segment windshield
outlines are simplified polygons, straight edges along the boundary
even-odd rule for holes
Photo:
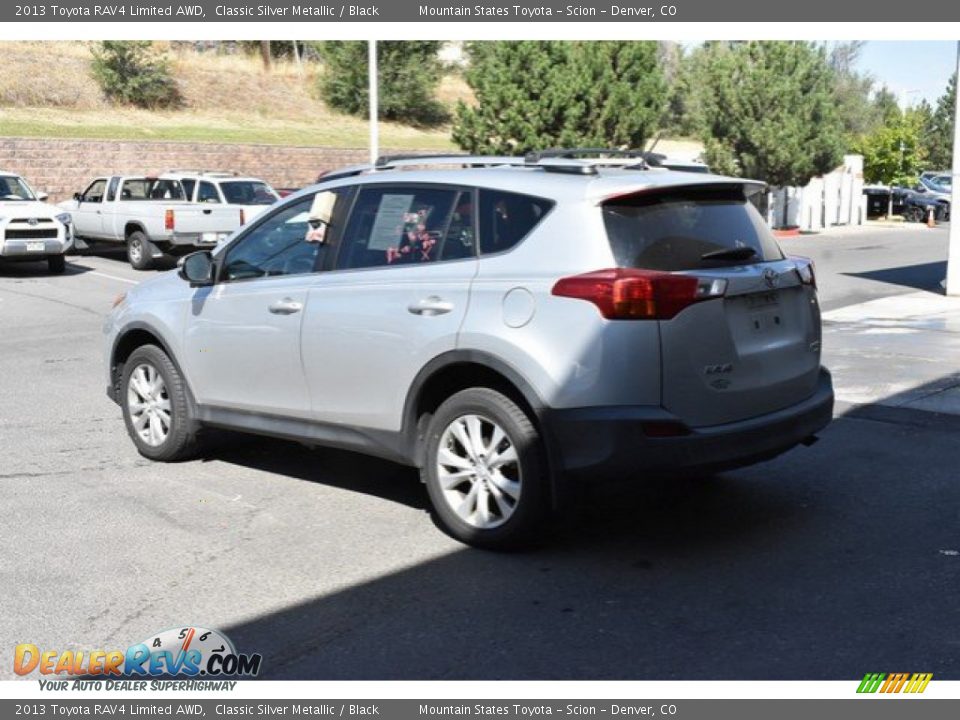
[[[933,182],[938,186],[943,189],[944,192],[951,192],[952,188],[952,177],[949,175],[941,175],[933,178]]]
[[[739,187],[698,186],[674,188],[660,192],[648,192],[615,199],[603,205],[603,215],[610,244],[619,267],[672,271],[762,262],[782,259],[783,255],[761,216]]]
[[[23,180],[16,176],[0,176],[0,200],[5,201],[32,201],[36,199],[33,193]]]
[[[249,205],[269,205],[276,201],[279,197],[275,191],[266,183],[259,181],[238,181],[221,182],[220,187],[225,199],[228,204]]]

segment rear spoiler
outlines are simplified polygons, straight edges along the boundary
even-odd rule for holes
[[[749,199],[767,190],[767,184],[761,181],[724,177],[715,177],[706,182],[687,179],[676,183],[663,183],[654,185],[638,183],[636,187],[621,187],[611,192],[597,195],[593,198],[598,206],[622,198],[639,195],[678,191],[705,191],[712,188],[732,190],[739,189],[742,193],[745,199]]]

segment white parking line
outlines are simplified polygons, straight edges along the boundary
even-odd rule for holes
[[[87,274],[93,275],[110,279],[126,283],[135,285],[139,284],[139,281],[133,280],[126,278],[96,271],[87,271],[86,275]]]

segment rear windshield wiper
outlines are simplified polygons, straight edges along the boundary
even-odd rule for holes
[[[746,246],[729,248],[705,253],[701,255],[701,260],[746,260],[755,256],[757,252],[754,248]]]

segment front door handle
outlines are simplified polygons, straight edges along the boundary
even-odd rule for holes
[[[453,310],[453,304],[445,301],[441,298],[437,296],[430,296],[408,306],[408,311],[413,314],[428,316],[434,316],[448,313]]]
[[[302,303],[295,301],[288,297],[272,303],[268,308],[270,313],[282,315],[289,315],[299,312],[303,307]]]

